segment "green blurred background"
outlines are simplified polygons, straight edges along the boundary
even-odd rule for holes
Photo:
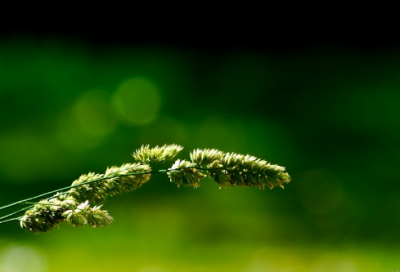
[[[387,271],[400,268],[399,206],[400,114],[400,51],[380,52],[359,52],[350,48],[320,47],[283,54],[237,47],[214,51],[182,46],[108,44],[101,47],[82,41],[49,36],[38,40],[22,34],[0,39],[0,206],[31,196],[69,185],[76,178],[91,171],[102,173],[109,166],[132,162],[131,153],[143,144],[157,145],[176,143],[185,147],[179,158],[187,158],[194,148],[214,148],[229,152],[249,154],[286,167],[293,180],[284,189],[262,190],[251,188],[228,188],[219,190],[218,185],[209,180],[203,180],[200,189],[178,188],[163,175],[154,175],[148,183],[136,191],[110,199],[104,207],[116,220],[110,227],[101,229],[75,228],[64,224],[50,233],[37,235],[22,230],[16,222],[0,225],[0,271],[129,271],[152,272],[193,271],[238,271],[243,272],[276,271]],[[171,162],[154,166],[158,169],[171,167]]]

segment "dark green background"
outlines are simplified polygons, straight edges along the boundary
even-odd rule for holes
[[[400,190],[399,180],[400,128],[400,51],[361,51],[348,47],[313,47],[281,54],[248,48],[230,47],[225,50],[204,50],[187,46],[140,45],[136,46],[119,44],[97,47],[92,44],[53,37],[34,39],[22,35],[0,39],[0,206],[37,194],[66,186],[82,174],[92,171],[102,173],[109,166],[132,162],[131,153],[143,144],[157,145],[176,143],[185,147],[179,157],[186,159],[194,148],[214,148],[229,152],[249,154],[286,167],[293,179],[284,189],[262,190],[243,188],[220,189],[210,180],[203,180],[200,189],[178,188],[162,175],[154,175],[148,183],[136,191],[110,199],[105,207],[116,220],[110,227],[101,229],[75,228],[65,225],[47,234],[34,235],[23,230],[14,222],[0,225],[0,271],[9,271],[10,267],[34,267],[38,271],[130,271],[152,272],[173,271],[317,271],[382,271],[400,268],[398,259]],[[142,97],[125,102],[140,112],[153,109],[154,118],[144,123],[131,123],[118,112],[115,102],[121,84],[130,80],[141,80],[152,87],[160,102],[158,107]],[[155,165],[155,169],[171,167],[170,163]]]

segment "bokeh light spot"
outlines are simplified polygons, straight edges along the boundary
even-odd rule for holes
[[[46,256],[36,249],[32,247],[28,246],[15,245],[11,245],[4,249],[0,254],[0,272],[19,272],[23,271],[38,272],[44,272],[48,271],[48,262]]]
[[[145,267],[141,269],[140,268],[140,272],[168,272],[168,271],[163,269],[156,266],[148,266],[146,267]]]
[[[116,121],[111,108],[107,100],[108,100],[107,96],[104,92],[98,91],[90,91],[83,94],[79,99],[75,105],[73,109],[74,114],[78,125],[82,131],[89,135],[98,136],[102,136],[107,135],[111,133],[115,130],[116,126]]]
[[[88,91],[79,97],[73,106],[62,113],[59,119],[59,140],[64,146],[73,151],[79,151],[91,149],[99,145],[104,139],[108,135],[115,131],[117,124],[115,117],[111,108],[107,94],[101,91]]]
[[[121,120],[129,125],[144,125],[153,121],[156,117],[161,104],[161,99],[159,91],[156,85],[151,81],[145,78],[134,78],[124,81],[118,88],[114,94],[113,99],[113,104],[114,108]]]
[[[350,256],[344,256],[332,253],[324,254],[317,259],[314,265],[313,269],[312,269],[308,271],[315,272],[324,271],[328,272],[332,271],[351,272],[356,272],[361,271],[358,267],[356,263],[354,262]]]

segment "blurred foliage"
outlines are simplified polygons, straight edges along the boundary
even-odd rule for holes
[[[204,181],[199,189],[177,188],[163,175],[155,176],[142,188],[129,194],[111,199],[104,207],[114,214],[115,221],[110,227],[96,230],[64,226],[47,234],[33,235],[22,230],[16,223],[0,225],[0,271],[43,271],[139,271],[143,272],[186,271],[379,271],[400,268],[397,230],[400,223],[398,212],[400,205],[399,191],[400,133],[400,77],[399,52],[372,54],[328,48],[283,56],[244,50],[229,50],[221,54],[161,47],[118,47],[94,48],[86,44],[49,38],[38,41],[22,37],[0,40],[0,205],[68,185],[80,175],[92,171],[101,173],[108,166],[132,162],[131,153],[142,144],[158,145],[175,143],[184,146],[184,158],[195,148],[215,148],[228,152],[247,153],[286,167],[293,180],[284,189],[264,190],[237,188],[218,189],[216,184]]]

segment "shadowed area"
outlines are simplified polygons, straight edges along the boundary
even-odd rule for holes
[[[69,185],[82,174],[90,172],[102,173],[110,166],[134,162],[131,153],[143,144],[159,145],[176,143],[185,147],[178,158],[188,160],[190,151],[197,148],[212,148],[254,156],[285,167],[293,180],[283,189],[221,188],[209,179],[202,180],[198,189],[177,187],[163,174],[154,174],[148,182],[133,192],[108,199],[104,207],[115,220],[107,229],[74,228],[65,224],[47,234],[34,235],[21,229],[16,221],[0,225],[0,271],[133,271],[146,272],[199,271],[387,271],[400,268],[398,231],[399,225],[400,189],[398,165],[400,158],[400,109],[399,51],[394,51],[372,55],[344,49],[328,48],[293,53],[286,56],[243,48],[218,54],[191,48],[106,46],[99,49],[85,43],[63,41],[56,38],[36,40],[22,36],[17,38],[2,38],[0,48],[0,206],[41,193]],[[174,162],[153,165],[154,169],[168,169]]]

